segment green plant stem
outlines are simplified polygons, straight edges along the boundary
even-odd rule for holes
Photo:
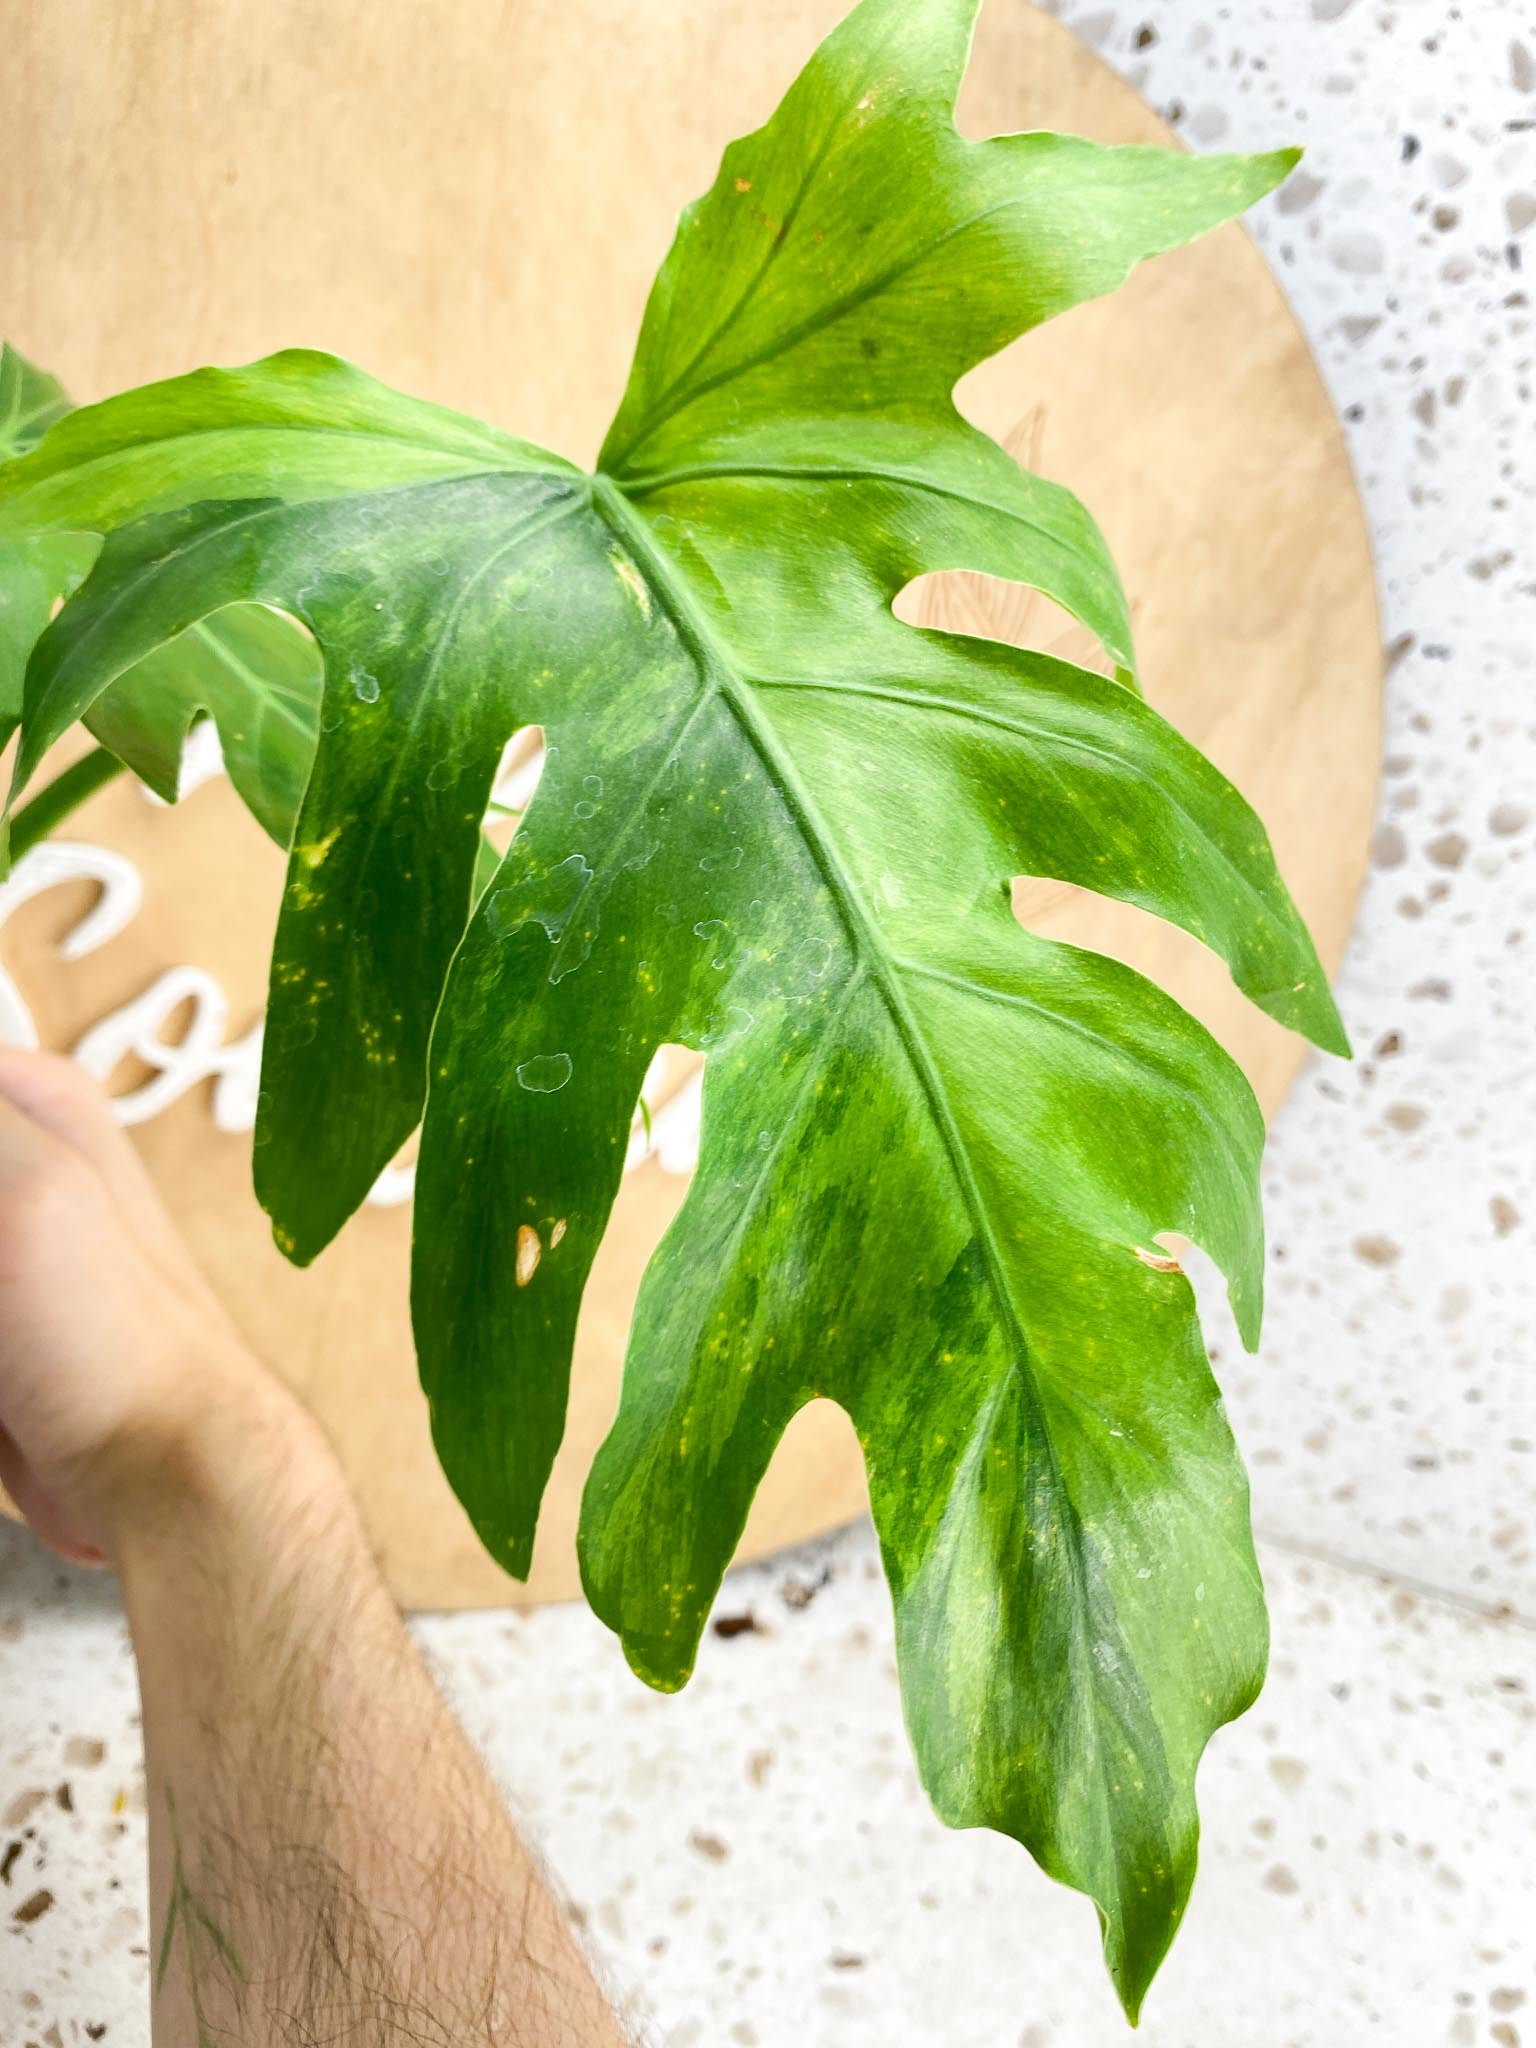
[[[124,769],[126,764],[106,749],[99,746],[53,779],[15,814],[9,828],[9,854],[14,863],[55,828],[73,810]]]

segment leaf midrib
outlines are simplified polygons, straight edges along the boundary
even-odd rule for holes
[[[1065,1506],[1075,1533],[1067,1545],[1081,1613],[1088,1603],[1084,1562],[1076,1537],[1077,1513],[1050,1434],[1046,1396],[1030,1360],[1030,1346],[1008,1281],[1000,1250],[954,1112],[916,1020],[898,987],[894,958],[886,949],[831,854],[828,833],[789,759],[746,700],[729,686],[734,666],[614,480],[600,473],[594,478],[593,503],[619,539],[635,556],[701,671],[706,688],[712,684],[769,773],[800,827],[801,835],[836,904],[859,961],[882,998],[941,1135],[955,1180],[986,1264],[992,1292],[1002,1307],[1010,1340],[1008,1370],[1027,1382],[1041,1426],[1039,1434],[1054,1491]]]
[[[728,311],[681,370],[676,373],[656,397],[625,450],[617,451],[605,446],[598,460],[603,467],[615,459],[622,465],[635,448],[640,446],[657,425],[671,416],[665,408],[723,340],[758,293],[766,277],[788,243],[793,224],[803,206],[812,181],[835,140],[839,123],[832,123],[805,170],[800,183],[759,266]]]
[[[647,420],[617,461],[612,474],[626,482],[635,451],[710,393],[780,357],[787,356],[806,341],[832,327],[869,300],[878,297],[946,245],[997,214],[1031,203],[1032,194],[1015,192],[952,223],[840,297],[819,308],[751,354],[707,376]],[[1037,322],[1029,321],[1018,330],[1023,333]]]
[[[613,447],[611,434],[599,456],[599,469],[624,469],[636,449],[681,408],[671,406],[671,401],[723,340],[757,296],[769,271],[790,243],[791,231],[816,177],[846,124],[846,109],[830,122],[804,167],[790,203],[785,208],[776,233],[760,264],[732,305],[688,361],[654,397],[627,442]],[[866,65],[871,70],[897,31],[894,19],[886,35],[869,41],[866,47]],[[716,185],[698,203],[701,208],[713,201],[728,171],[735,172],[729,150],[722,162]],[[773,128],[783,111],[782,106],[770,122],[742,143],[756,142]]]

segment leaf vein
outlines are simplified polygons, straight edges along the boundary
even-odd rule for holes
[[[988,725],[1027,740],[1041,741],[1062,751],[1071,751],[1106,764],[1117,773],[1128,773],[1156,790],[1188,827],[1193,838],[1215,846],[1232,878],[1254,907],[1262,923],[1290,937],[1257,886],[1196,819],[1167,782],[1154,775],[1130,754],[1114,751],[1057,727],[1051,728],[944,697],[885,686],[823,678],[754,677],[754,687],[867,697],[952,716],[967,722]],[[1042,653],[1036,657],[1064,668],[1076,667]],[[1098,682],[1105,680],[1092,671],[1081,671]],[[1125,715],[1126,708],[1116,703],[1117,712]],[[1127,695],[1127,705],[1141,702]],[[1196,929],[1195,936],[1205,939],[1205,933]]]

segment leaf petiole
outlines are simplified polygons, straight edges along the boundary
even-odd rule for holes
[[[65,817],[125,769],[126,764],[104,747],[96,747],[53,779],[12,816],[9,828],[8,857],[13,863],[54,830]]]

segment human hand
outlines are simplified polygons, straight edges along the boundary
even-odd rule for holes
[[[0,1481],[42,1537],[67,1557],[119,1566],[144,1706],[155,1947],[154,2041],[320,2039],[503,2041],[514,2012],[516,2038],[563,2048],[620,2048],[623,2036],[475,1754],[433,1684],[388,1595],[332,1452],[297,1400],[248,1353],[201,1278],[98,1088],[64,1060],[0,1048]]]
[[[100,1563],[117,1559],[127,1517],[192,1478],[213,1436],[256,1425],[303,1431],[296,1404],[250,1356],[197,1269],[96,1083],[63,1058],[0,1047],[0,1481],[41,1538],[73,1562]]]

